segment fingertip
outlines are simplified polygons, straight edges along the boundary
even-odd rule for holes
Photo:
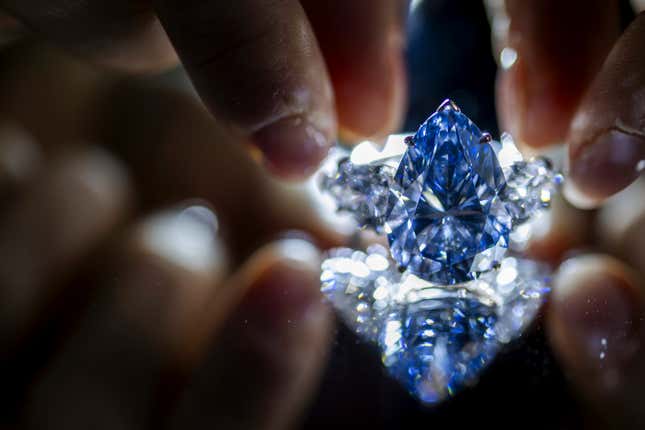
[[[636,277],[632,270],[619,261],[612,257],[600,254],[588,254],[569,259],[562,263],[556,274],[554,281],[554,292],[553,299],[554,303],[564,302],[578,294],[589,296],[591,291],[595,291],[596,283],[601,287],[604,283],[609,286],[635,298],[638,294]]]
[[[287,340],[288,332],[296,327],[310,335],[321,336],[320,328],[328,325],[329,311],[323,302],[319,290],[319,275],[308,266],[300,264],[301,259],[286,259],[275,262],[264,270],[254,281],[250,286],[249,291],[243,301],[243,305],[267,337],[272,337],[275,341]]]
[[[572,179],[568,178],[563,185],[562,192],[567,201],[577,208],[585,210],[589,210],[597,208],[602,202],[603,199],[591,196],[580,188]]]
[[[302,1],[303,6],[314,29],[333,84],[340,131],[343,140],[350,142],[368,138],[381,137],[393,132],[398,126],[404,113],[406,93],[406,80],[404,54],[405,36],[403,21],[407,11],[407,2],[399,0],[363,0],[350,2],[335,0],[326,2],[312,1]]]
[[[570,173],[571,181],[584,197],[600,202],[626,187],[642,174],[645,163],[645,131],[643,127],[643,108],[642,99],[633,95],[642,93],[645,86],[645,76],[642,72],[645,61],[642,53],[645,48],[645,14],[641,13],[631,23],[616,42],[583,99],[572,121],[568,137]]]
[[[503,127],[512,134],[519,144],[525,146],[533,148],[546,148],[561,143],[566,135],[573,112],[577,103],[577,98],[569,96],[566,92],[552,86],[536,90],[530,87],[535,85],[535,77],[528,78],[534,74],[528,71],[524,60],[518,57],[509,67],[502,67],[497,80],[498,109]]]
[[[325,64],[314,33],[299,1],[293,0],[268,3],[246,0],[236,2],[235,7],[219,2],[184,2],[177,0],[157,0],[156,5],[157,11],[201,98],[212,113],[221,121],[251,136],[255,144],[262,152],[270,170],[281,177],[302,178],[313,171],[336,136],[336,123],[333,92]]]
[[[273,267],[278,266],[285,268],[292,268],[307,273],[314,273],[317,277],[320,269],[321,253],[311,242],[303,239],[289,238],[276,241],[263,246],[254,252],[245,263],[238,271],[236,284],[240,285],[240,289],[245,290],[255,283],[257,279],[261,278],[264,272],[272,270]]]
[[[638,276],[629,268],[619,261],[605,255],[588,255],[566,260],[555,275],[551,304],[547,316],[550,338],[560,362],[583,396],[603,410],[615,408],[624,398],[628,388],[634,383],[630,380],[642,340],[641,321],[643,317],[641,284]]]
[[[505,123],[518,141],[530,147],[541,148],[560,143],[565,139],[572,118],[580,101],[619,33],[618,2],[601,0],[591,2],[577,0],[564,3],[554,0],[539,0],[522,1],[508,0],[503,2],[488,2],[492,24],[494,40],[500,53],[500,77],[498,87],[500,103],[499,109]],[[594,37],[587,37],[590,31],[594,31]]]
[[[298,267],[302,269],[304,268],[317,275],[320,269],[321,255],[319,250],[310,242],[304,239],[288,238],[274,243],[270,246],[274,249],[275,254],[290,264]]]
[[[244,290],[241,298],[223,326],[204,363],[183,399],[173,420],[174,428],[185,428],[190,425],[244,428],[286,428],[293,425],[311,395],[326,356],[332,319],[329,309],[323,304],[319,291],[319,251],[308,242],[297,239],[287,239],[267,245],[258,251],[242,269],[236,286]]]
[[[597,135],[590,141],[572,146],[570,151],[568,196],[571,202],[582,208],[595,207],[607,198],[625,188],[638,178],[645,168],[645,136],[637,133],[632,134],[617,130],[610,130]]]
[[[313,173],[328,152],[335,134],[335,123],[327,120],[324,126],[317,125],[307,118],[302,116],[295,116],[282,119],[265,127],[254,133],[253,138],[254,142],[264,155],[267,166],[270,171],[278,176],[288,179],[301,179]]]
[[[338,71],[332,77],[336,93],[337,107],[340,124],[340,135],[345,141],[354,142],[365,139],[382,137],[396,130],[403,118],[407,91],[402,46],[396,46],[389,47],[381,54],[380,65],[371,64],[369,72],[362,73],[356,68],[348,72]]]
[[[633,267],[645,270],[645,230],[645,199],[641,198],[645,195],[645,176],[611,198],[599,209],[595,222],[595,229],[598,242],[603,248],[608,250],[614,255],[618,256]]]
[[[168,264],[196,276],[201,276],[214,284],[228,271],[229,261],[226,248],[218,233],[219,228],[216,214],[203,202],[192,202],[185,205],[153,214],[137,225],[133,235],[133,246],[148,253],[153,254]]]

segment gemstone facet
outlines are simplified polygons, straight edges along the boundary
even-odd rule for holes
[[[489,139],[463,114],[454,105],[445,104],[420,127],[402,158],[394,178],[394,184],[389,195],[386,228],[392,256],[399,265],[426,280],[449,285],[465,282],[498,265],[508,245],[508,238],[512,223],[511,217],[500,195],[506,185],[504,174]]]

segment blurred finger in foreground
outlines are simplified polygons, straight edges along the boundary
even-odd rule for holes
[[[156,410],[163,402],[164,381],[173,369],[189,365],[194,356],[196,324],[203,320],[206,309],[226,271],[226,254],[216,235],[216,218],[205,206],[191,206],[155,214],[133,228],[125,239],[86,283],[93,287],[92,297],[86,310],[29,392],[23,418],[28,428],[73,429],[139,429],[148,427],[150,419],[163,411]]]
[[[619,17],[618,0],[571,0],[563,2],[556,0],[487,0],[492,20],[492,28],[501,67],[498,79],[498,108],[503,125],[521,144],[536,147],[542,147],[563,142],[573,115],[583,95],[619,34]]]
[[[405,18],[407,14],[409,1],[405,0],[354,0],[350,2],[342,0],[323,1],[313,0],[303,0],[302,4],[312,24],[332,80],[335,95],[341,138],[350,142],[371,137],[381,137],[396,130],[404,113],[406,93],[406,80],[403,55],[405,40]]]
[[[319,252],[310,244],[301,240],[290,239],[274,243],[258,251],[235,276],[228,287],[234,297],[240,297],[236,308],[214,338],[201,365],[193,375],[191,384],[180,400],[179,406],[172,420],[172,428],[282,429],[291,428],[303,412],[315,388],[330,342],[331,314],[319,295]]]
[[[603,255],[588,255],[574,258],[563,263],[556,276],[551,303],[547,314],[550,338],[562,365],[583,398],[593,406],[590,410],[597,414],[607,428],[642,428],[645,423],[645,414],[642,407],[642,388],[645,381],[645,364],[644,353],[645,337],[643,326],[645,319],[645,302],[642,276],[619,261]]]
[[[0,225],[0,343],[4,353],[12,349],[36,321],[44,317],[42,313],[46,306],[73,273],[77,266],[125,217],[128,211],[130,192],[128,180],[120,165],[106,153],[99,150],[91,149],[63,156],[53,162],[33,181],[7,210]]]
[[[637,178],[645,168],[645,11],[637,16],[617,42],[582,102],[572,123],[569,139],[570,179],[565,190],[567,197],[575,204],[582,207],[593,207],[599,205],[609,196],[623,189]]]

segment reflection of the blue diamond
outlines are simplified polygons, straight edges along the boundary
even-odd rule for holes
[[[477,280],[458,285],[444,286],[431,283],[405,272],[401,273],[389,258],[387,250],[380,246],[372,246],[365,252],[342,248],[332,250],[322,265],[322,291],[335,308],[345,323],[364,339],[374,343],[381,351],[383,362],[392,376],[398,380],[423,403],[437,403],[454,394],[460,387],[473,383],[498,352],[503,345],[518,337],[533,320],[548,290],[548,269],[537,262],[506,256],[497,270],[482,274]]]

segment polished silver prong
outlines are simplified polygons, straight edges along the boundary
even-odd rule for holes
[[[461,111],[459,107],[457,106],[455,102],[450,99],[445,99],[440,105],[437,109],[437,111],[442,111],[448,109],[455,110],[453,111],[459,112]]]
[[[404,143],[408,146],[414,146],[415,142],[414,141],[414,137],[412,136],[407,136],[406,138],[405,136]]]
[[[480,141],[480,143],[490,143],[493,139],[491,134],[487,132],[483,132]]]

